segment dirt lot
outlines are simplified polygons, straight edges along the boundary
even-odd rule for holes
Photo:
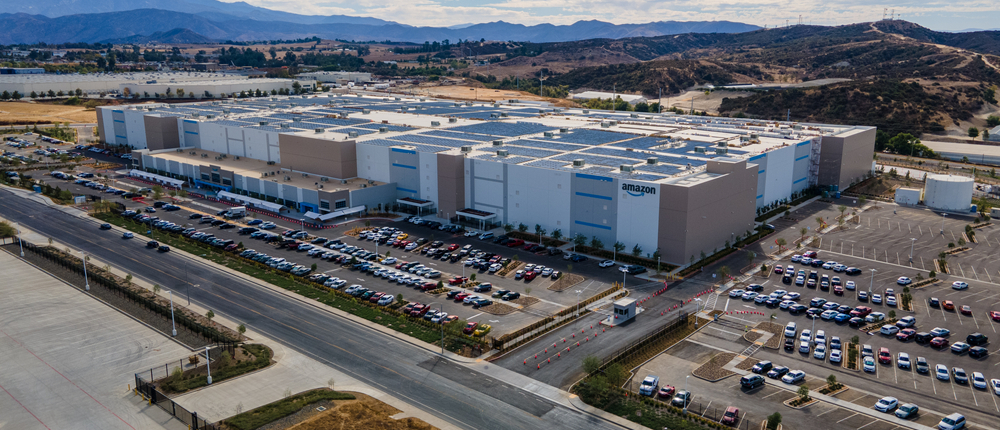
[[[88,123],[96,123],[96,110],[78,106],[71,106],[47,104],[32,102],[0,102],[0,124],[49,124],[55,122]]]
[[[358,398],[354,400],[339,400],[331,402],[331,407],[322,412],[316,414],[297,424],[287,427],[288,430],[316,430],[339,429],[344,430],[359,429],[374,429],[397,430],[411,429],[430,430],[436,428],[419,419],[415,418],[394,419],[390,417],[401,411],[361,393],[352,393]]]
[[[543,98],[533,94],[521,91],[505,90],[496,90],[465,85],[455,85],[433,86],[424,84],[416,87],[400,89],[404,92],[434,97],[465,100],[491,101],[512,99],[538,101],[547,101],[561,107],[579,107],[576,103],[570,100],[555,98]]]

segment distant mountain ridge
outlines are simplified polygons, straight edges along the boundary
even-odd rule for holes
[[[174,44],[207,44],[216,42],[214,40],[194,32],[185,28],[178,28],[164,32],[158,32],[148,35],[137,35],[115,40],[114,43],[131,43],[140,44],[151,43]]]
[[[214,40],[266,40],[306,38],[316,36],[327,39],[358,40],[387,40],[420,43],[432,41],[467,39],[508,40],[538,42],[558,42],[597,38],[613,39],[643,36],[647,37],[687,33],[731,33],[758,30],[758,26],[726,21],[702,22],[657,22],[641,24],[615,24],[598,21],[582,21],[569,25],[544,24],[528,26],[500,21],[452,29],[441,27],[414,27],[380,20],[378,24],[345,22],[308,24],[280,20],[266,21],[209,13],[196,14],[159,9],[137,9],[124,11],[69,15],[51,18],[43,15],[20,13],[0,13],[0,25],[5,31],[0,33],[0,44],[37,43],[96,42],[126,40],[135,36],[147,36],[157,32],[167,32],[181,28]],[[146,3],[166,0],[145,0]]]

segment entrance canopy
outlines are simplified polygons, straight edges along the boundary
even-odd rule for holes
[[[459,220],[463,218],[475,220],[482,230],[486,229],[487,224],[491,224],[492,220],[496,218],[496,214],[494,213],[468,208],[455,212]]]
[[[362,212],[366,210],[366,205],[361,205],[347,209],[330,212],[319,216],[318,219],[322,221],[327,221],[339,217]]]
[[[244,204],[250,207],[255,207],[264,209],[278,213],[283,206],[279,204],[253,198],[225,191],[217,191],[217,197],[221,199],[230,200],[235,202]]]
[[[423,209],[428,208],[432,208],[434,204],[432,201],[409,197],[406,197],[395,200],[398,204],[416,208],[418,216],[422,214]]]
[[[174,187],[179,188],[184,184],[184,181],[171,178],[135,169],[131,169],[128,175],[131,176],[146,179],[155,182]]]

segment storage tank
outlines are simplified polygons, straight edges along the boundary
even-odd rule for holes
[[[896,190],[895,195],[895,202],[900,205],[915,206],[920,200],[921,190],[914,188],[905,188],[901,187]]]
[[[937,210],[960,212],[968,212],[971,204],[974,186],[974,180],[970,177],[951,175],[927,174],[924,196],[924,202],[927,207]]]

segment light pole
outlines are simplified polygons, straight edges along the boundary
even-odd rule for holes
[[[442,320],[439,320],[439,324],[441,327],[441,356],[443,357],[445,352],[444,341],[444,324]],[[429,307],[434,304],[438,304],[439,308],[439,313],[443,311],[443,304],[434,302],[427,305]]]
[[[948,213],[941,213],[942,217],[942,226],[940,231],[943,236],[943,233],[944,225],[947,214]]]
[[[916,238],[911,238],[911,249],[909,257],[909,262],[912,263],[912,261],[913,249]]]
[[[869,288],[868,293],[870,297],[871,293],[873,285],[873,278],[876,271],[876,269],[870,269],[872,274]]]
[[[582,290],[575,290],[576,294],[577,292],[577,297],[578,301],[576,311],[576,316],[579,317],[580,296],[580,295],[582,292]]]
[[[187,296],[188,306],[190,306],[190,289],[191,285],[192,284],[188,283],[187,288]],[[194,284],[194,287],[197,288],[201,285],[199,284]]]
[[[85,252],[81,252],[82,256],[83,264],[85,279],[85,290],[88,291],[90,290],[89,281],[87,273],[87,262],[86,257],[87,259]]]
[[[685,378],[685,396],[684,402],[683,413],[686,415],[687,412],[688,400],[690,396],[688,389],[688,380],[690,376],[691,375],[687,375]]]
[[[207,384],[210,385],[212,384],[212,378],[210,370],[210,363],[209,348],[207,345],[205,348],[206,364],[208,376],[207,379]]]
[[[19,247],[20,249],[20,256],[23,258],[25,255],[23,251],[23,246],[20,234],[19,225],[18,223],[15,223],[15,227],[17,231]]]
[[[177,336],[177,332],[175,324],[174,315],[174,310],[172,298],[172,291],[168,291],[170,299],[171,314],[172,332],[172,336],[175,337]]]

